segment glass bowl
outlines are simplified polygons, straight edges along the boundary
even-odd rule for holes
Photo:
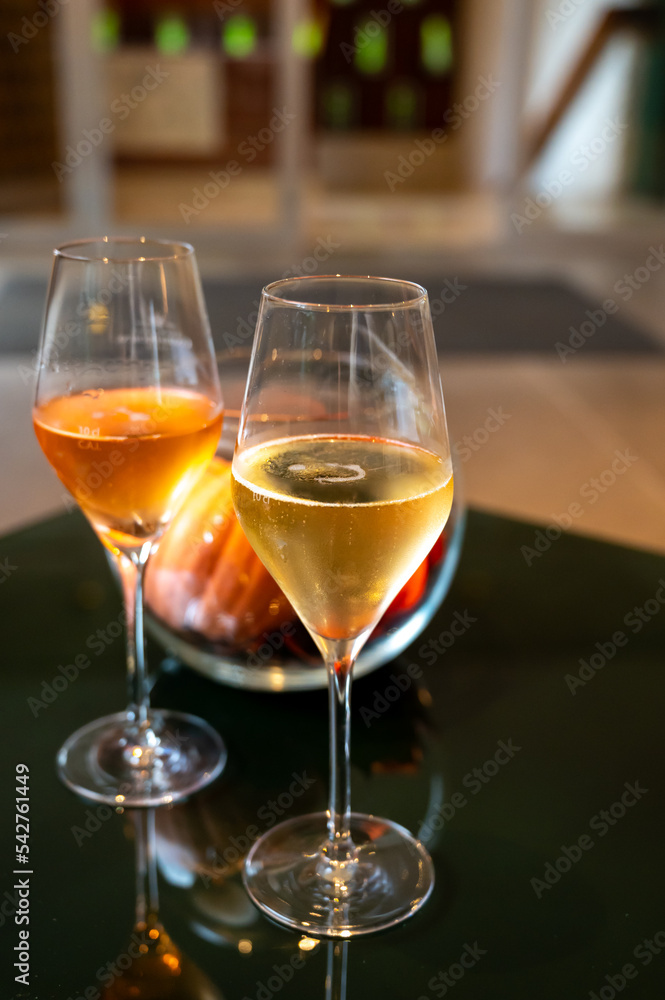
[[[145,584],[146,628],[169,652],[204,675],[237,687],[266,691],[301,690],[326,687],[327,677],[319,652],[287,600],[252,549],[236,519],[230,495],[230,471],[247,362],[244,350],[238,358],[225,353],[219,361],[226,406],[223,432],[216,455],[200,483],[175,518],[148,562]],[[441,604],[451,584],[459,558],[464,531],[464,516],[456,477],[455,499],[448,523],[429,554],[386,611],[363,650],[354,669],[355,677],[368,673],[401,653],[423,630]]]

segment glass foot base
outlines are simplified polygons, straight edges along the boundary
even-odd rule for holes
[[[129,713],[122,712],[93,721],[72,734],[62,746],[57,756],[57,770],[62,781],[75,792],[94,801],[125,807],[150,807],[174,802],[202,788],[217,777],[226,763],[226,750],[218,733],[203,720],[187,714],[169,711],[150,711],[146,725],[139,726]]]
[[[351,814],[350,832],[354,847],[351,861],[343,865],[328,858],[324,850],[327,838],[327,817],[324,812],[292,819],[276,826],[256,842],[246,859],[243,877],[248,893],[256,905],[272,919],[312,936],[348,938],[389,928],[413,915],[428,899],[434,884],[434,869],[427,850],[405,828],[387,820],[359,814]]]

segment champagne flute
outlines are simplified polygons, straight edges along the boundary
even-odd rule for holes
[[[67,739],[56,758],[61,779],[75,791],[96,801],[127,806],[152,806],[180,799],[211,781],[222,770],[226,753],[218,734],[204,721],[183,713],[154,710],[150,706],[144,657],[142,584],[147,559],[181,503],[212,457],[220,434],[223,413],[221,395],[210,332],[192,246],[155,240],[103,238],[71,243],[56,249],[40,346],[33,422],[39,444],[62,482],[74,496],[118,569],[124,596],[130,700],[128,710],[90,722]]]
[[[276,826],[254,845],[245,863],[244,882],[254,902],[272,918],[312,935],[346,938],[391,926],[411,915],[425,902],[433,887],[433,866],[424,846],[394,822],[350,812],[350,691],[353,662],[385,609],[424,558],[443,529],[452,504],[452,470],[439,371],[426,291],[418,285],[390,279],[333,276],[281,280],[263,290],[233,466],[233,498],[238,518],[251,544],[297,611],[326,662],[330,696],[330,792],[328,813],[299,817]]]

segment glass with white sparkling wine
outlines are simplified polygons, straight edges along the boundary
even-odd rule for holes
[[[429,898],[434,878],[431,860],[424,847],[397,823],[350,812],[350,692],[353,662],[388,605],[425,557],[443,529],[452,504],[452,469],[439,372],[426,291],[418,285],[391,279],[333,276],[282,280],[263,291],[233,467],[233,499],[239,521],[257,553],[297,611],[326,661],[330,692],[330,796],[328,812],[292,819],[275,827],[255,844],[246,861],[244,881],[255,903],[274,919],[313,935],[348,937],[389,927],[414,913]]]

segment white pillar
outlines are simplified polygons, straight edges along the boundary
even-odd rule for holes
[[[518,182],[523,168],[524,156],[524,116],[532,50],[534,5],[532,0],[501,0],[500,34],[497,43],[498,75],[501,85],[494,101],[487,146],[487,178],[499,192],[509,194]]]
[[[304,168],[310,118],[311,62],[295,53],[292,42],[294,28],[307,15],[304,0],[274,0],[273,15],[274,19],[276,99],[276,106],[294,117],[277,137],[276,156],[276,167],[280,206],[285,237],[292,245],[297,245],[302,238],[304,225],[303,212],[303,198]]]
[[[84,129],[97,129],[103,117],[110,117],[103,58],[92,49],[92,21],[99,8],[98,0],[76,0],[61,6],[53,22],[54,31],[56,88],[59,112],[58,130],[60,142],[59,160],[64,162],[66,147],[85,142]],[[80,235],[102,235],[108,231],[111,202],[111,140],[106,134],[102,141],[86,155],[61,179],[65,189],[65,202],[69,215],[68,224],[80,231]]]

